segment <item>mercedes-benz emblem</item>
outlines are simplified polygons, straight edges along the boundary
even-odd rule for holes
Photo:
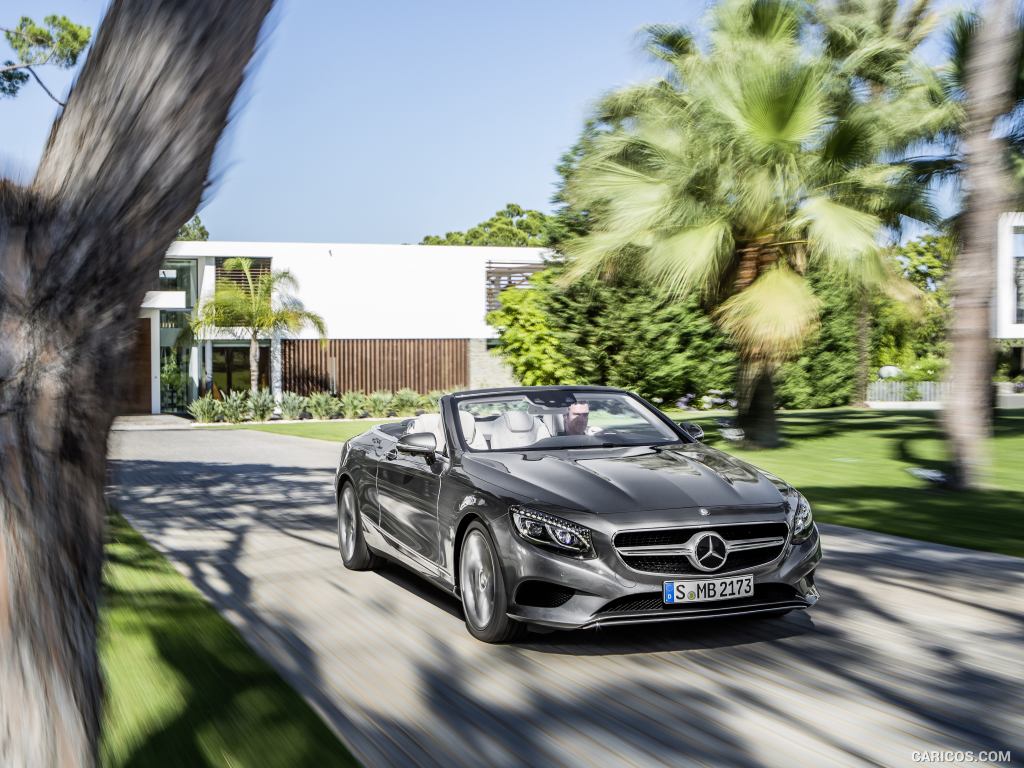
[[[723,565],[727,556],[727,546],[725,540],[715,532],[710,531],[702,534],[693,542],[693,561],[695,566],[704,571],[715,571]]]

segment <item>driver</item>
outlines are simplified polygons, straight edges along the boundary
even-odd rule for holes
[[[583,435],[587,434],[587,430],[589,414],[589,404],[585,403],[574,403],[568,407],[568,413],[566,419],[566,435]]]

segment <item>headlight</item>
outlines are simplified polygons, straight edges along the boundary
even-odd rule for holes
[[[510,513],[515,529],[520,536],[530,542],[562,553],[584,558],[593,556],[592,532],[587,528],[570,521],[539,511],[518,505],[510,507]]]
[[[809,503],[802,494],[796,493],[796,499],[792,527],[792,539],[793,543],[801,543],[809,538],[814,528],[813,514]]]

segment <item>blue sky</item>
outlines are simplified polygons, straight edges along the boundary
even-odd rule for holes
[[[294,241],[417,242],[425,235],[470,227],[510,202],[549,211],[558,157],[574,142],[592,103],[607,89],[653,76],[656,70],[643,55],[635,33],[648,22],[697,23],[708,4],[703,0],[527,0],[505,3],[463,0],[344,2],[336,0],[281,0],[265,47],[245,93],[245,102],[217,161],[217,183],[200,213],[214,239]],[[0,171],[24,181],[32,177],[57,107],[32,83],[15,99],[0,100]],[[5,25],[23,13],[38,18],[60,12],[79,22],[97,27],[107,0],[11,0],[0,14]],[[67,93],[72,74],[46,70],[46,83],[59,94]]]

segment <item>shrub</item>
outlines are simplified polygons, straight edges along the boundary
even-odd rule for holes
[[[366,404],[366,398],[363,393],[356,391],[349,391],[342,394],[340,400],[340,411],[344,418],[352,419],[361,418]]]
[[[251,411],[250,404],[245,391],[233,391],[225,395],[221,403],[221,412],[224,420],[230,423],[240,423],[249,419],[251,415]]]
[[[421,406],[425,412],[434,413],[439,411],[439,402],[444,393],[439,390],[434,390],[422,396],[421,401]]]
[[[313,393],[308,397],[307,404],[307,408],[313,417],[319,419],[330,419],[337,415],[339,406],[338,400],[330,393],[321,391]]]
[[[389,415],[392,407],[393,396],[390,392],[384,391],[377,391],[370,394],[366,399],[366,409],[371,417],[385,417]]]
[[[211,394],[208,393],[202,397],[195,400],[187,406],[187,410],[198,423],[211,423],[217,421],[221,415],[221,405],[219,401],[213,398]]]
[[[414,416],[421,405],[421,396],[414,390],[408,388],[404,388],[397,391],[394,396],[391,405],[397,416]]]
[[[276,404],[273,395],[269,389],[262,389],[250,396],[250,407],[254,421],[265,421],[269,420],[273,413]]]
[[[296,393],[290,392],[286,392],[282,394],[281,408],[284,419],[295,420],[301,419],[306,408],[307,404],[307,398]]]

